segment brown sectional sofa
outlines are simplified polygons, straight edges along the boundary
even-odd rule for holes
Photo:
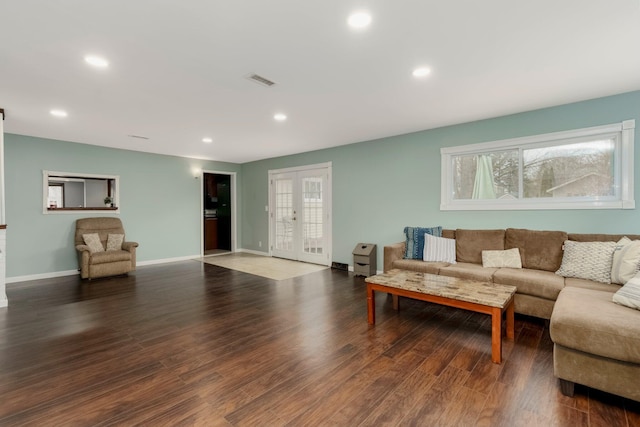
[[[562,262],[564,240],[580,241],[619,241],[624,235],[602,234],[573,234],[560,231],[544,231],[521,229],[491,230],[444,230],[441,237],[456,238],[456,264],[404,259],[405,242],[384,246],[384,272],[395,268],[477,280],[516,286],[515,312],[550,320],[550,334],[554,344],[554,375],[560,379],[563,393],[573,395],[573,384],[577,383],[640,401],[640,338],[640,311],[612,303],[612,296],[621,286],[574,278],[566,278],[555,274]],[[523,269],[482,267],[482,250],[501,250],[519,248]],[[632,240],[640,240],[640,235],[625,235]]]

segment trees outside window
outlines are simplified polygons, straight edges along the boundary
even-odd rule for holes
[[[442,149],[442,209],[541,209],[630,208],[634,206],[633,195],[633,162],[634,120],[617,124],[517,139]]]

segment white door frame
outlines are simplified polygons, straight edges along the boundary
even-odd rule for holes
[[[201,240],[200,247],[200,256],[204,257],[204,199],[203,195],[204,189],[204,174],[214,174],[230,176],[231,182],[231,252],[237,252],[237,184],[236,186],[237,178],[237,172],[205,170],[201,170],[199,178],[200,178],[200,212],[199,210],[201,228],[200,235]]]
[[[299,166],[273,170],[268,171],[269,204],[268,209],[268,226],[269,240],[268,244],[269,252],[269,256],[273,256],[273,245],[274,241],[272,219],[274,212],[275,201],[272,200],[273,196],[271,186],[272,179],[275,175],[283,173],[294,172],[317,169],[326,169],[327,173],[327,186],[325,194],[326,200],[326,218],[325,216],[327,234],[325,242],[327,248],[325,261],[324,265],[330,266],[332,261],[332,162]]]

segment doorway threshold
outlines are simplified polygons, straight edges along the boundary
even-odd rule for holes
[[[205,256],[203,257],[224,255],[232,253],[230,250],[222,249],[212,249],[208,250],[205,250],[203,256]]]

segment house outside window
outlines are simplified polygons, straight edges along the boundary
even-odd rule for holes
[[[630,209],[635,207],[633,196],[633,150],[635,121],[629,120],[622,123],[535,136],[441,149],[442,169],[441,210],[572,209],[600,209],[607,208]]]

